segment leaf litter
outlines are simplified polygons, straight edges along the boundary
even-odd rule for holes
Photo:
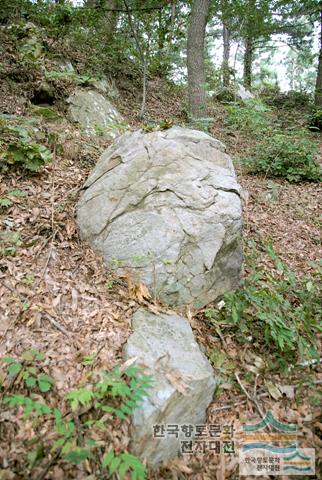
[[[0,358],[10,356],[18,359],[27,350],[34,349],[47,353],[43,372],[56,380],[56,390],[46,394],[50,404],[56,407],[67,392],[86,383],[86,367],[83,359],[95,355],[95,368],[110,370],[122,361],[122,347],[129,335],[131,316],[140,303],[156,312],[164,311],[165,307],[152,300],[146,287],[126,278],[115,277],[104,267],[100,258],[78,238],[75,216],[75,207],[80,189],[90,170],[90,165],[78,162],[77,158],[63,159],[57,156],[54,164],[48,165],[37,176],[25,177],[11,172],[0,179],[0,197],[12,199],[12,205],[5,205],[0,209],[1,233],[6,232],[6,239],[0,238],[1,257],[0,262]],[[207,424],[231,425],[236,433],[235,448],[239,445],[238,432],[243,424],[260,420],[260,412],[272,411],[280,421],[297,423],[302,447],[316,448],[316,467],[321,468],[322,454],[322,428],[321,405],[313,402],[322,376],[320,365],[305,365],[290,372],[287,381],[278,374],[266,376],[265,361],[254,352],[251,343],[242,350],[231,335],[213,335],[201,312],[188,311],[188,315],[197,339],[209,355],[215,345],[222,358],[214,372],[221,377],[221,386],[208,410]],[[265,178],[249,176],[239,172],[239,180],[249,194],[244,204],[245,246],[250,239],[260,240],[270,238],[283,261],[299,276],[312,270],[312,263],[321,259],[321,211],[322,189],[320,185],[304,183],[293,185],[281,180],[273,181],[280,187],[278,201],[270,201],[266,194],[270,186]],[[26,478],[26,463],[28,444],[36,435],[31,421],[24,420],[21,410],[16,414],[2,406],[0,417],[0,456],[3,468],[0,472],[0,480]],[[238,479],[238,458],[235,454],[220,456],[211,451],[204,454],[186,455],[148,473],[148,479],[185,478],[196,480]],[[119,452],[128,449],[130,444],[130,422],[110,421],[108,430],[95,434],[97,440]],[[96,478],[88,462],[80,468],[57,459],[47,473],[47,479]],[[170,381],[177,385],[179,392],[183,386],[181,379],[171,376]],[[151,112],[160,112],[160,105],[152,102]],[[4,366],[1,361],[0,374],[2,380],[6,378]],[[7,192],[24,191],[24,196],[13,196]],[[50,432],[43,432],[45,443],[49,441]],[[42,470],[35,466],[32,479]],[[239,371],[238,381],[234,378],[233,371]],[[265,268],[273,267],[263,259]],[[254,374],[251,381],[246,372]]]

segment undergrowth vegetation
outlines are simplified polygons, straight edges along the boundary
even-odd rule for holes
[[[239,159],[250,173],[258,173],[270,177],[282,177],[291,182],[297,182],[305,180],[312,181],[322,181],[322,171],[318,161],[319,144],[314,135],[301,125],[296,128],[287,124],[288,120],[286,113],[284,118],[279,118],[275,110],[258,99],[245,102],[229,104],[226,107],[227,116],[225,121],[227,125],[232,126],[254,142],[251,153]]]
[[[26,474],[31,476],[34,468],[42,468],[41,478],[45,477],[50,467],[59,459],[77,466],[86,461],[98,472],[106,472],[110,475],[117,474],[121,480],[129,473],[132,480],[145,480],[145,467],[136,457],[126,452],[113,452],[104,442],[100,441],[98,432],[106,430],[109,423],[118,418],[123,421],[138,407],[152,386],[152,378],[144,374],[142,370],[134,365],[117,366],[111,372],[95,370],[96,354],[83,358],[83,364],[87,370],[85,375],[86,381],[78,388],[67,393],[59,406],[47,394],[55,388],[55,380],[44,372],[45,354],[36,350],[23,352],[20,359],[5,356],[2,360],[6,366],[7,376],[0,384],[2,393],[2,408],[16,409],[18,415],[23,414],[24,422],[31,422],[35,437],[32,442],[26,442],[29,446],[26,461]]]
[[[223,334],[233,334],[237,342],[244,345],[251,343],[255,351],[265,351],[270,354],[271,368],[283,371],[296,362],[319,357],[317,342],[317,335],[322,332],[322,307],[321,303],[322,293],[322,268],[318,264],[313,275],[298,279],[295,275],[279,258],[269,243],[265,250],[274,263],[274,269],[265,269],[257,263],[259,252],[252,245],[252,252],[248,259],[249,274],[244,283],[243,287],[235,291],[226,293],[221,308],[212,308],[207,310],[206,316],[216,330],[221,330]]]
[[[0,120],[0,134],[1,138],[0,145],[0,172],[4,172],[14,168],[18,168],[32,172],[37,172],[41,166],[52,160],[52,154],[48,148],[34,140],[30,132],[32,129],[31,123],[27,126],[26,119],[24,125],[21,118],[9,115],[1,115]]]
[[[274,131],[271,135],[267,134],[263,139],[256,144],[253,156],[242,159],[243,163],[249,168],[252,173],[260,173],[270,177],[283,177],[292,182],[297,182],[302,180],[317,181],[322,180],[322,171],[317,162],[318,147],[317,143],[308,138],[306,131],[303,130],[296,133],[290,132]]]

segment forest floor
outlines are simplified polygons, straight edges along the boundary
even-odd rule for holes
[[[64,405],[63,398],[66,393],[86,383],[87,368],[83,361],[84,357],[97,353],[95,368],[109,370],[122,362],[122,347],[130,333],[130,322],[133,312],[142,304],[153,311],[167,311],[164,305],[146,301],[129,291],[126,278],[118,278],[106,270],[101,261],[88,246],[79,241],[75,219],[75,207],[81,188],[93,165],[93,149],[81,163],[75,151],[86,147],[89,140],[69,124],[49,127],[67,129],[72,139],[69,156],[56,155],[53,162],[34,175],[24,176],[17,173],[6,173],[0,179],[0,198],[9,191],[19,189],[25,195],[14,198],[12,206],[0,208],[0,229],[16,232],[13,238],[1,237],[1,248],[13,248],[11,255],[3,255],[0,260],[0,357],[20,358],[24,351],[35,349],[47,355],[40,370],[55,379],[55,388],[44,395],[50,407]],[[320,407],[317,403],[317,386],[322,380],[322,372],[318,365],[301,366],[291,371],[288,375],[265,373],[256,376],[255,386],[247,381],[247,373],[258,357],[258,350],[251,343],[241,348],[232,335],[216,338],[204,312],[186,311],[197,339],[209,355],[214,345],[238,368],[240,382],[226,380],[208,410],[208,423],[232,426],[237,433],[243,423],[260,419],[259,404],[263,411],[271,411],[282,421],[296,423],[303,447],[315,448],[316,459],[322,459],[322,420]],[[247,193],[243,203],[245,252],[249,249],[249,241],[261,242],[271,240],[281,259],[299,276],[313,271],[312,262],[318,262],[321,257],[321,223],[322,185],[306,182],[295,184],[248,175],[237,165],[239,181]],[[51,442],[51,431],[38,431],[32,421],[24,419],[23,414],[3,407],[0,413],[0,457],[3,463],[0,479],[48,478],[53,480],[96,478],[90,460],[81,467],[58,460],[48,467],[47,460],[36,464],[26,457],[31,440],[40,435],[45,447]],[[148,479],[172,479],[217,480],[238,478],[238,456],[207,452],[203,454],[186,455],[149,474]],[[175,123],[182,120],[181,103],[174,95],[167,99],[156,86],[150,85],[148,101],[148,116],[153,120],[166,117]],[[94,438],[112,446],[116,452],[129,448],[130,422],[110,418],[109,429],[94,431]],[[218,119],[212,132],[227,144],[228,152],[235,158],[242,149],[247,147],[247,138],[227,135],[218,110]],[[4,394],[26,391],[21,382],[12,383],[6,375],[5,365],[0,363]],[[141,126],[132,113],[137,108],[134,98],[131,104],[123,105],[123,110],[133,127]],[[275,398],[265,386],[268,380],[274,384],[286,387],[282,398]],[[264,253],[259,262],[269,269],[273,269],[272,261]],[[109,145],[101,141],[102,148]]]

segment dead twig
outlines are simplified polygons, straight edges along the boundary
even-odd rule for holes
[[[70,333],[55,319],[50,315],[48,313],[44,313],[43,315],[52,325],[69,338],[70,338]]]
[[[247,403],[247,400],[240,400],[240,401],[229,404],[224,405],[220,407],[214,408],[216,409],[211,409],[211,412],[217,412],[225,410],[227,410],[238,407],[238,406],[243,405]],[[267,397],[270,395],[266,392],[263,392],[257,396],[258,398]]]
[[[238,383],[242,390],[245,394],[248,400],[250,400],[255,406],[262,419],[265,420],[265,414],[260,406],[256,397],[249,394],[245,387],[242,383],[237,372],[235,372],[235,377]],[[268,428],[271,429],[271,427],[272,426],[268,425]]]
[[[36,479],[37,480],[44,480],[48,472],[52,466],[59,457],[64,447],[68,440],[68,438],[66,438],[63,444],[56,452],[51,459],[46,465],[44,469],[38,476]]]
[[[53,157],[53,161],[52,165],[53,165],[51,181],[51,232],[49,252],[42,272],[34,287],[35,294],[34,292],[33,298],[35,296],[38,288],[47,271],[50,259],[51,258],[54,246],[54,242],[56,234],[57,233],[54,228],[55,222],[54,214],[55,198],[55,184],[56,162],[56,153],[54,148]]]

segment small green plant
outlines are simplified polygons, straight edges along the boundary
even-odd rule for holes
[[[35,143],[30,143],[26,144],[22,142],[16,142],[9,145],[4,156],[2,157],[3,165],[2,167],[5,172],[10,167],[15,166],[19,166],[24,168],[32,172],[37,172],[41,166],[48,162],[52,160],[52,155],[50,151],[43,145]]]
[[[0,199],[0,207],[9,207],[13,205],[14,204],[17,197],[21,197],[26,195],[26,193],[20,190],[14,190],[7,193],[2,197]]]
[[[97,354],[95,353],[88,355],[83,358],[82,363],[85,366],[90,366],[94,365],[97,360]]]
[[[114,121],[116,122],[111,122],[106,125],[102,124],[95,124],[94,126],[95,134],[102,137],[108,133],[112,135],[112,136],[116,133],[124,133],[127,129],[128,127],[126,123],[122,121],[118,122]]]
[[[15,377],[19,376],[22,380],[27,388],[37,387],[43,393],[47,392],[54,386],[54,380],[49,376],[40,372],[38,364],[45,357],[43,353],[36,350],[30,350],[23,353],[21,362],[12,357],[6,357],[1,360],[7,364],[7,371],[10,376]]]
[[[92,76],[88,74],[86,74],[80,75],[73,71],[74,70],[68,71],[60,71],[53,70],[49,71],[46,71],[45,75],[48,80],[57,80],[55,79],[62,80],[70,80],[79,84],[86,84],[92,82],[98,81],[100,79],[97,77]]]
[[[12,124],[7,120],[2,119],[0,122],[0,134],[2,138],[0,146],[0,171],[7,171],[11,168],[15,168],[19,167],[31,172],[37,172],[41,166],[52,160],[52,153],[43,145],[33,142],[26,128],[18,124]]]
[[[138,459],[138,458],[126,452],[116,455],[112,450],[103,457],[102,466],[108,469],[110,475],[117,473],[120,479],[120,480],[124,479],[127,472],[131,471],[131,480],[145,480],[146,476],[145,473],[145,469],[141,462]]]
[[[276,271],[272,273],[257,267],[255,262],[250,264],[250,273],[242,289],[226,293],[224,297],[224,306],[220,309],[209,309],[206,314],[209,320],[216,328],[233,330],[237,339],[242,343],[255,343],[259,345],[265,344],[265,348],[273,354],[277,360],[278,365],[282,367],[298,360],[302,360],[308,357],[319,357],[316,348],[316,335],[322,331],[321,319],[322,315],[322,307],[320,301],[322,293],[321,282],[322,271],[319,267],[313,276],[299,280],[295,276],[278,257],[270,244],[267,248],[267,253],[275,263]]]
[[[110,372],[95,372],[91,370],[86,376],[90,383],[79,388],[71,391],[65,397],[64,402],[70,409],[51,408],[38,394],[34,399],[33,394],[25,395],[18,393],[5,397],[3,403],[11,408],[21,408],[25,418],[32,419],[34,428],[44,429],[46,425],[54,430],[52,435],[53,440],[50,446],[45,448],[41,440],[28,454],[29,467],[31,471],[48,453],[57,458],[62,458],[70,463],[77,465],[88,459],[92,460],[102,472],[107,469],[110,475],[117,474],[120,479],[124,479],[126,474],[130,474],[132,480],[145,480],[145,467],[136,457],[126,452],[115,453],[110,450],[100,461],[101,443],[92,437],[92,431],[106,430],[106,424],[113,416],[125,420],[148,394],[148,390],[152,385],[152,379],[134,365],[116,367]],[[8,357],[2,360],[7,364],[7,372],[10,378],[18,376],[24,380],[24,386],[28,388],[38,386],[41,392],[46,392],[54,383],[50,377],[39,374],[39,370],[29,363],[38,363],[44,359],[44,354],[35,350],[31,350],[24,353],[21,360]],[[84,357],[82,365],[93,367],[97,359],[97,353]]]
[[[110,279],[105,282],[105,286],[108,290],[112,290],[114,286],[114,283],[113,279]]]
[[[252,173],[261,173],[271,177],[283,177],[292,182],[297,182],[303,180],[318,181],[322,181],[322,171],[320,166],[317,162],[318,144],[307,137],[306,132],[292,133],[275,132],[273,135],[265,137],[261,142],[257,143],[254,154],[250,157],[242,159],[243,163],[249,168]]]
[[[113,122],[109,123],[106,127],[106,131],[112,134],[116,132],[123,133],[128,129],[128,126],[126,122],[124,121],[120,121],[116,122]]]
[[[4,230],[6,231],[0,231],[0,258],[2,257],[11,256],[15,256],[17,249],[17,248],[21,246],[23,242],[22,243],[21,233],[8,230]]]
[[[94,125],[95,133],[98,136],[104,136],[104,135],[106,132],[106,126],[101,124],[96,124]]]
[[[33,273],[29,273],[27,274],[22,278],[22,282],[24,282],[26,284],[32,284],[34,282],[35,278]]]

